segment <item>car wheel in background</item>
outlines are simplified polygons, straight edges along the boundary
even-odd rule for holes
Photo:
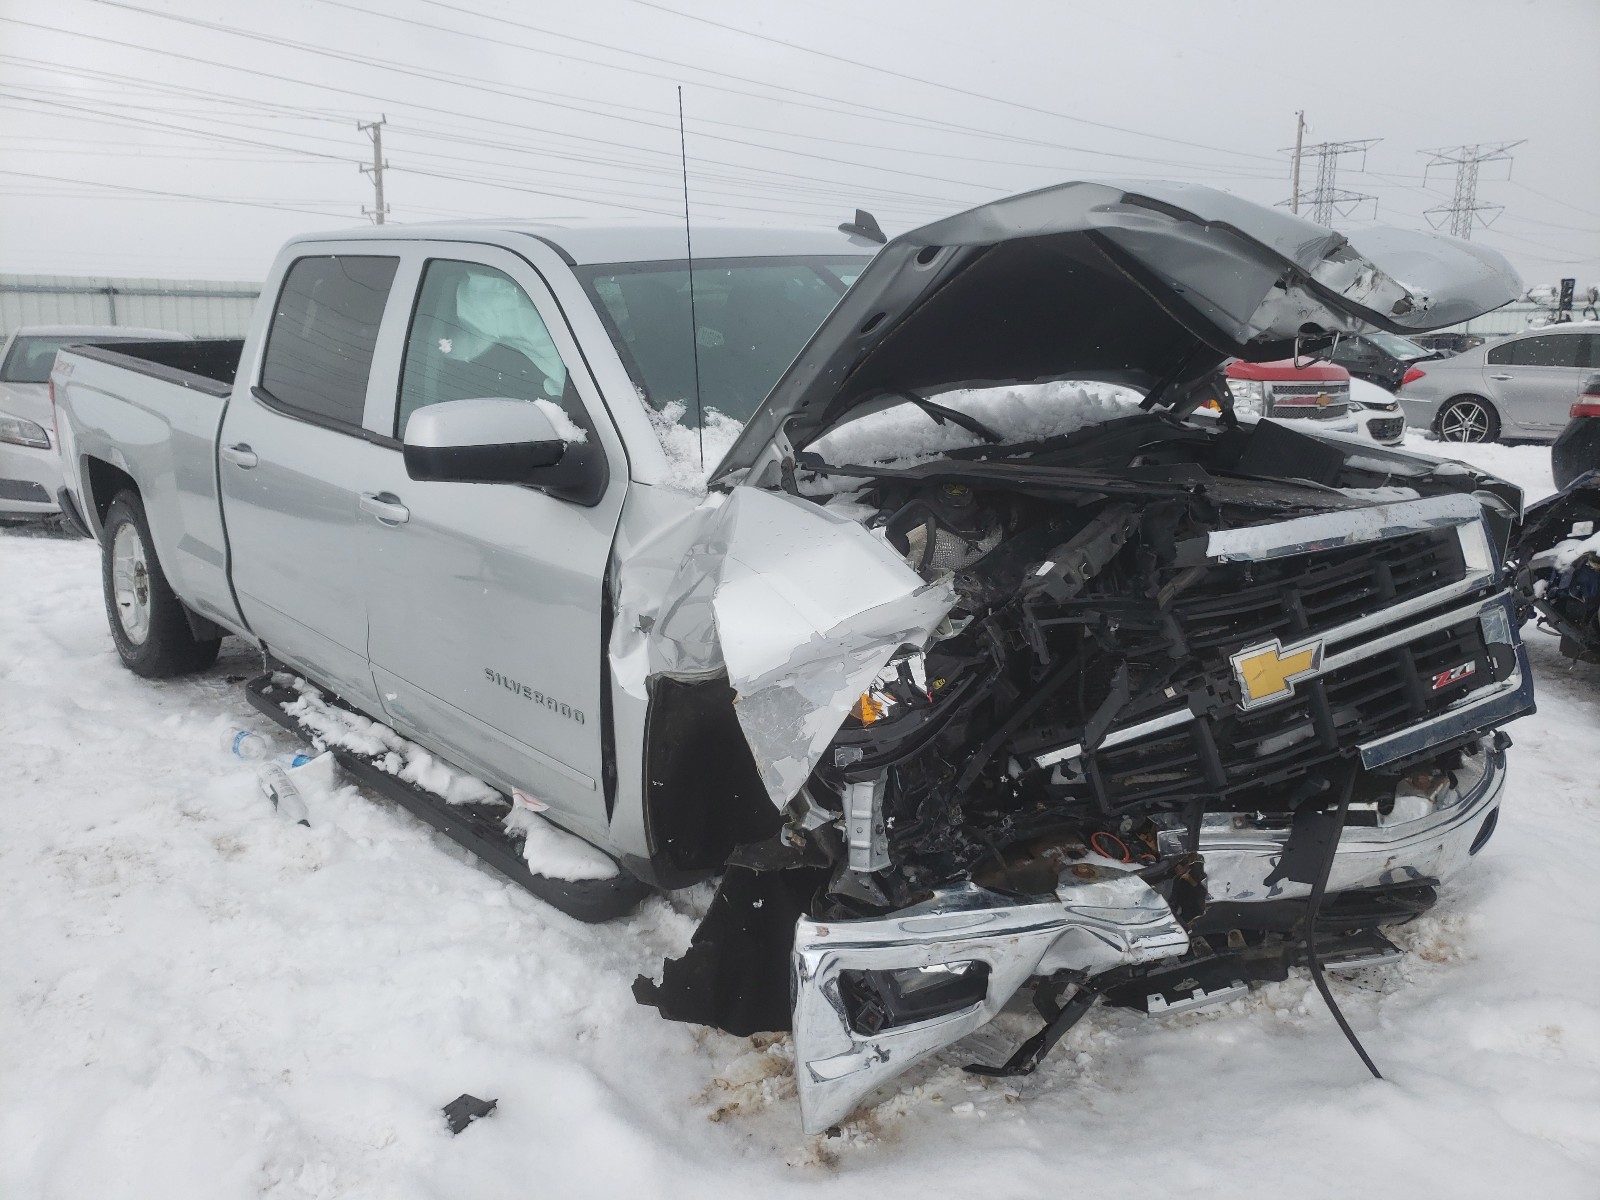
[[[171,677],[204,669],[216,661],[221,639],[198,639],[194,635],[182,605],[173,592],[156,557],[141,499],[135,491],[119,492],[108,508],[102,533],[102,579],[108,622],[120,658],[128,669],[147,678]]]
[[[1453,399],[1442,407],[1437,420],[1436,429],[1441,440],[1449,442],[1475,443],[1490,442],[1497,439],[1500,431],[1499,419],[1492,405],[1481,397],[1469,396]]]

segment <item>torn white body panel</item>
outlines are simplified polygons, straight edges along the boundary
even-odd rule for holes
[[[694,514],[705,523],[683,550],[678,569],[654,612],[630,609],[626,591],[612,642],[612,662],[630,690],[650,676],[695,677],[726,669],[740,725],[773,803],[781,808],[803,784],[853,704],[902,644],[923,645],[955,601],[947,583],[925,583],[888,545],[854,521],[804,500],[751,488],[737,488],[719,505],[705,504]]]

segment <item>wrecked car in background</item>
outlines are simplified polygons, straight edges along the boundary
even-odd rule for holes
[[[1291,968],[1370,964],[1396,954],[1379,929],[1419,914],[1493,832],[1506,774],[1504,723],[1533,709],[1532,684],[1503,570],[1521,493],[1473,469],[1235,416],[1221,363],[1309,356],[1351,333],[1444,328],[1506,303],[1521,285],[1495,252],[1432,235],[1373,229],[1352,238],[1200,186],[1077,182],[992,203],[888,241],[866,264],[862,238],[697,231],[692,274],[669,229],[446,226],[300,239],[280,255],[249,341],[152,368],[131,354],[77,352],[58,371],[73,508],[107,547],[107,608],[123,659],[148,675],[203,662],[185,640],[246,635],[279,666],[249,686],[257,705],[553,903],[591,919],[621,913],[649,888],[720,880],[690,947],[634,992],[666,1016],[744,1033],[790,1029],[805,1128],[834,1125],[880,1085],[986,1023],[1028,986],[1045,1024],[990,1073],[1025,1073],[1098,1001],[1169,1014],[1215,1003]],[[494,792],[433,796],[404,761],[302,721],[315,688],[485,781]],[[616,860],[604,881],[542,875],[529,830],[543,820],[577,834]],[[274,363],[297,344],[311,357],[342,337],[361,348],[339,359],[342,411],[318,418],[304,363]],[[738,430],[702,498],[674,489],[668,449]],[[149,470],[150,413],[164,414],[176,432]],[[184,504],[171,503],[171,459],[183,460]],[[1119,405],[1090,398],[1104,384],[1141,398]],[[179,647],[162,659],[137,632]]]
[[[1515,553],[1518,586],[1529,609],[1540,625],[1560,636],[1559,652],[1576,661],[1600,663],[1600,471],[1590,471],[1571,482],[1563,491],[1530,507],[1518,534]]]

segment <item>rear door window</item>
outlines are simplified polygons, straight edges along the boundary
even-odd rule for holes
[[[1576,367],[1581,365],[1580,353],[1583,349],[1581,336],[1572,334],[1549,334],[1523,338],[1494,347],[1488,354],[1488,362],[1493,365],[1507,365],[1549,367]]]
[[[265,351],[260,385],[273,402],[317,422],[360,427],[375,343],[399,259],[394,257],[339,255],[301,258],[292,264],[280,291]]]

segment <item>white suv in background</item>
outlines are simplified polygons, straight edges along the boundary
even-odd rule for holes
[[[58,350],[67,345],[84,344],[104,345],[154,341],[188,340],[189,334],[122,326],[27,326],[16,329],[0,346],[0,520],[38,518],[58,513],[57,493],[62,485],[62,470],[54,433],[48,381]]]

